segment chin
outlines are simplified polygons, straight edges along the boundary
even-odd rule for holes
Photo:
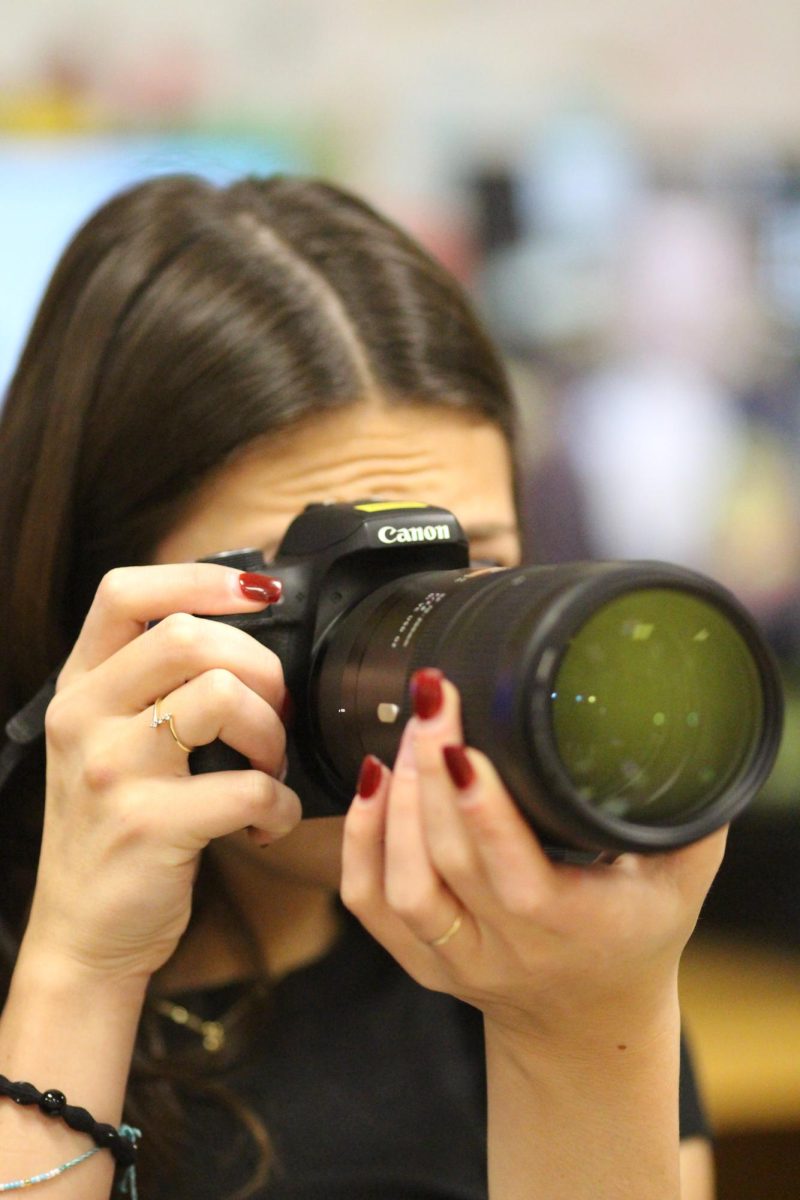
[[[343,830],[345,817],[321,817],[304,819],[287,835],[264,849],[257,848],[256,852],[266,866],[277,875],[296,883],[325,887],[338,891],[341,880],[341,861]]]

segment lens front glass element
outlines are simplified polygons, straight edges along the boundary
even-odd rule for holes
[[[571,639],[559,665],[551,695],[551,715],[557,748],[563,765],[581,799],[596,810],[639,824],[669,824],[694,816],[728,789],[746,766],[756,746],[763,719],[763,700],[757,667],[743,637],[722,611],[693,593],[667,588],[642,588],[613,599],[597,611]]]

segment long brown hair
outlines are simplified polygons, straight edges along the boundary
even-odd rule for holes
[[[0,425],[0,714],[4,720],[29,699],[68,653],[102,574],[116,565],[146,563],[205,477],[253,439],[319,412],[375,395],[385,402],[445,405],[474,410],[512,436],[512,405],[504,371],[489,340],[453,278],[411,239],[354,196],[321,182],[292,178],[246,179],[222,190],[194,177],[174,176],[146,182],[110,200],[84,225],[67,248],[51,280],[7,395]],[[41,817],[41,762],[31,759],[16,775],[0,809],[0,909],[8,959],[20,935],[33,884]],[[139,1050],[144,1075],[158,1076],[159,1066]]]

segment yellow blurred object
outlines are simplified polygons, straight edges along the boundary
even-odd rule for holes
[[[715,552],[714,573],[759,614],[767,614],[788,602],[800,590],[800,497],[796,477],[796,467],[792,457],[775,433],[763,429],[754,431],[739,471],[719,529]]]
[[[0,132],[16,135],[34,136],[68,134],[98,128],[98,115],[85,100],[68,90],[54,87],[44,87],[40,89],[0,97]]]
[[[685,953],[681,976],[681,997],[684,1020],[713,1130],[719,1135],[770,1129],[800,1129],[800,953],[727,938],[704,936],[693,939]]]

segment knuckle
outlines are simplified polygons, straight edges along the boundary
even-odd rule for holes
[[[265,646],[264,648],[268,656],[267,667],[268,676],[276,693],[280,695],[282,699],[284,698],[285,678],[282,662],[276,653]]]
[[[437,851],[437,864],[440,872],[455,884],[464,884],[474,879],[476,871],[476,865],[473,857],[463,846],[443,843]]]
[[[157,823],[154,819],[154,815],[145,802],[144,798],[138,789],[131,787],[121,787],[116,790],[114,809],[114,822],[117,844],[140,843],[153,840],[157,835]]]
[[[485,847],[489,848],[500,854],[509,834],[505,822],[498,813],[490,797],[480,794],[470,797],[468,802],[461,805],[460,811],[471,829],[474,837]]]
[[[216,710],[226,710],[235,706],[241,699],[242,684],[233,673],[223,668],[213,668],[204,674],[203,682],[206,694],[206,702]]]
[[[516,884],[507,884],[502,892],[501,897],[505,909],[512,916],[532,921],[537,920],[541,915],[543,903],[543,899],[540,889],[531,884],[520,882]]]
[[[286,761],[286,736],[283,727],[277,722],[266,722],[262,729],[264,761],[269,764],[270,774],[274,774],[282,782],[288,768]]]
[[[444,770],[442,747],[443,742],[441,733],[429,731],[424,725],[414,730],[414,739],[415,761],[419,774],[427,778],[439,778]]]
[[[359,911],[361,900],[361,889],[353,886],[343,881],[340,887],[339,897],[342,903],[346,909],[355,915]]]
[[[163,645],[164,653],[173,659],[183,659],[196,649],[198,637],[198,622],[191,614],[181,612],[169,614],[156,627],[159,638]]]
[[[82,767],[82,773],[84,785],[88,792],[96,795],[106,793],[111,790],[120,778],[120,772],[118,764],[118,756],[105,745],[97,745],[88,748],[85,752]]]
[[[343,877],[340,888],[340,897],[345,907],[355,914],[367,911],[370,906],[371,895],[368,887],[362,882]]]
[[[374,916],[375,909],[379,904],[381,898],[366,881],[355,882],[344,878],[339,889],[339,895],[345,908],[356,917],[365,917]]]
[[[285,685],[283,667],[279,657],[273,650],[245,631],[234,630],[236,633],[248,639],[247,649],[253,661],[258,663],[258,669],[266,684],[265,691],[271,694],[282,696]]]
[[[387,900],[390,907],[400,918],[409,923],[418,923],[430,909],[434,896],[432,890],[423,885],[415,886],[406,882],[393,884],[390,882],[387,886]]]
[[[298,795],[291,789],[279,782],[272,780],[276,804],[276,814],[279,814],[281,827],[286,832],[299,823],[302,817],[302,804]]]
[[[416,762],[401,756],[396,760],[392,770],[392,777],[395,784],[399,784],[403,788],[415,788],[419,780],[419,773]]]
[[[103,608],[113,610],[120,608],[127,593],[130,568],[118,567],[110,570],[102,578],[96,592],[96,602]]]
[[[268,829],[277,834],[285,834],[297,823],[301,815],[301,807],[299,799],[295,793],[268,774],[256,771],[241,772],[242,778],[241,783],[242,789],[241,800],[247,823]]]
[[[257,825],[261,823],[269,812],[274,800],[276,782],[269,776],[262,772],[249,770],[240,772],[238,779],[239,798],[243,813],[247,823]]]
[[[56,693],[46,709],[44,724],[47,741],[52,748],[58,750],[63,750],[71,740],[76,723],[72,715],[72,707],[64,692]]]

